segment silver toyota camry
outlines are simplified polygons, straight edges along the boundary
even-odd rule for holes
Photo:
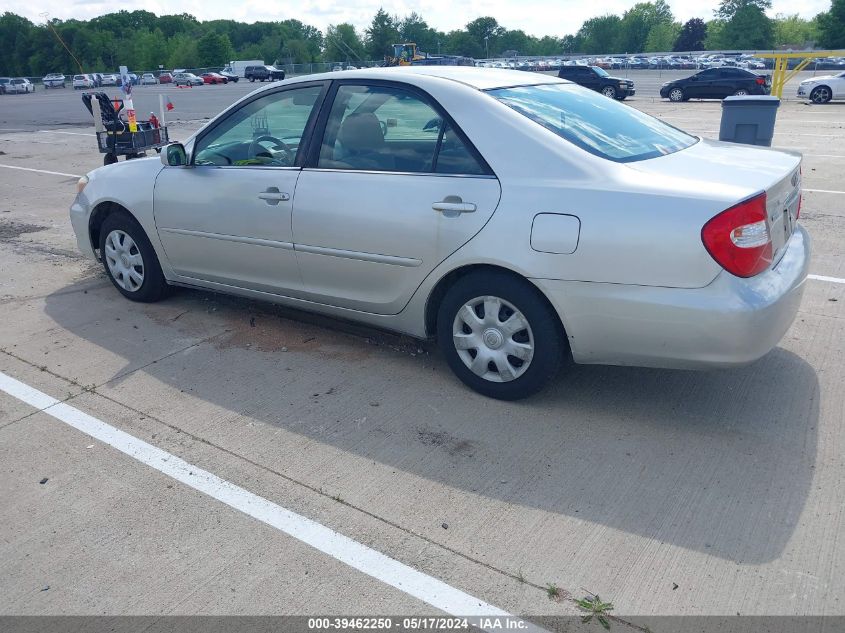
[[[458,66],[363,70],[290,79],[255,91],[225,110],[184,143],[167,146],[159,158],[132,160],[97,169],[81,179],[70,213],[80,250],[100,260],[117,290],[130,300],[151,302],[163,298],[169,285],[203,288],[282,303],[424,338],[435,336],[451,369],[471,388],[498,399],[521,399],[545,386],[565,362],[694,368],[734,366],[761,358],[779,342],[797,313],[809,264],[809,239],[797,221],[801,202],[801,154],[701,139],[587,89],[550,76]]]

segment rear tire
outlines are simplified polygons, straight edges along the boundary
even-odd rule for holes
[[[745,89],[738,89],[732,94],[735,96],[746,96],[750,93]]]
[[[110,165],[118,162],[118,157],[114,154],[108,153],[104,155],[103,162],[104,166]]]
[[[125,297],[133,301],[149,303],[157,301],[165,296],[168,288],[156,255],[142,227],[132,216],[122,210],[107,216],[100,229],[100,254],[106,274],[120,293]]]
[[[558,372],[569,349],[557,315],[530,282],[504,272],[477,272],[461,277],[445,294],[438,309],[437,322],[438,344],[451,368],[461,381],[474,390],[488,397],[504,400],[516,400],[528,397],[541,390]]]

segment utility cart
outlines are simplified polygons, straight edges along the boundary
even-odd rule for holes
[[[137,131],[131,133],[129,123],[120,116],[124,108],[123,99],[110,99],[105,92],[95,92],[82,94],[82,101],[93,117],[99,151],[104,154],[103,164],[108,165],[117,162],[119,156],[125,156],[126,160],[145,156],[148,149],[160,152],[162,147],[169,143],[168,129],[165,120],[163,96],[160,96],[160,106],[161,118],[157,120],[154,116],[148,121],[137,121]]]

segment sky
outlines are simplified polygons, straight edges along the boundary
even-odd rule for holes
[[[294,18],[325,31],[326,25],[348,22],[360,29],[366,27],[379,7],[383,7],[388,13],[402,17],[415,10],[433,27],[446,32],[463,27],[466,23],[479,16],[492,16],[507,29],[522,29],[528,34],[538,36],[551,35],[559,37],[577,31],[586,19],[607,13],[621,14],[638,0],[593,0],[589,1],[545,0],[419,0],[413,3],[390,0],[300,0],[290,3],[259,0],[146,0],[143,4],[133,0],[41,0],[33,4],[32,0],[5,0],[3,9],[26,17],[35,22],[43,22],[42,13],[47,12],[51,18],[70,19],[87,19],[123,9],[131,11],[142,8],[158,15],[189,13],[201,20],[230,19],[247,22],[262,21],[275,21]],[[774,0],[769,15],[797,13],[806,19],[830,8],[831,0]],[[694,17],[710,20],[719,0],[668,0],[677,20],[683,22]]]

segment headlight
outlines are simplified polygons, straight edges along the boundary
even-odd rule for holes
[[[77,194],[81,194],[84,189],[89,182],[89,178],[86,176],[82,176],[77,182],[76,189],[77,187]]]

